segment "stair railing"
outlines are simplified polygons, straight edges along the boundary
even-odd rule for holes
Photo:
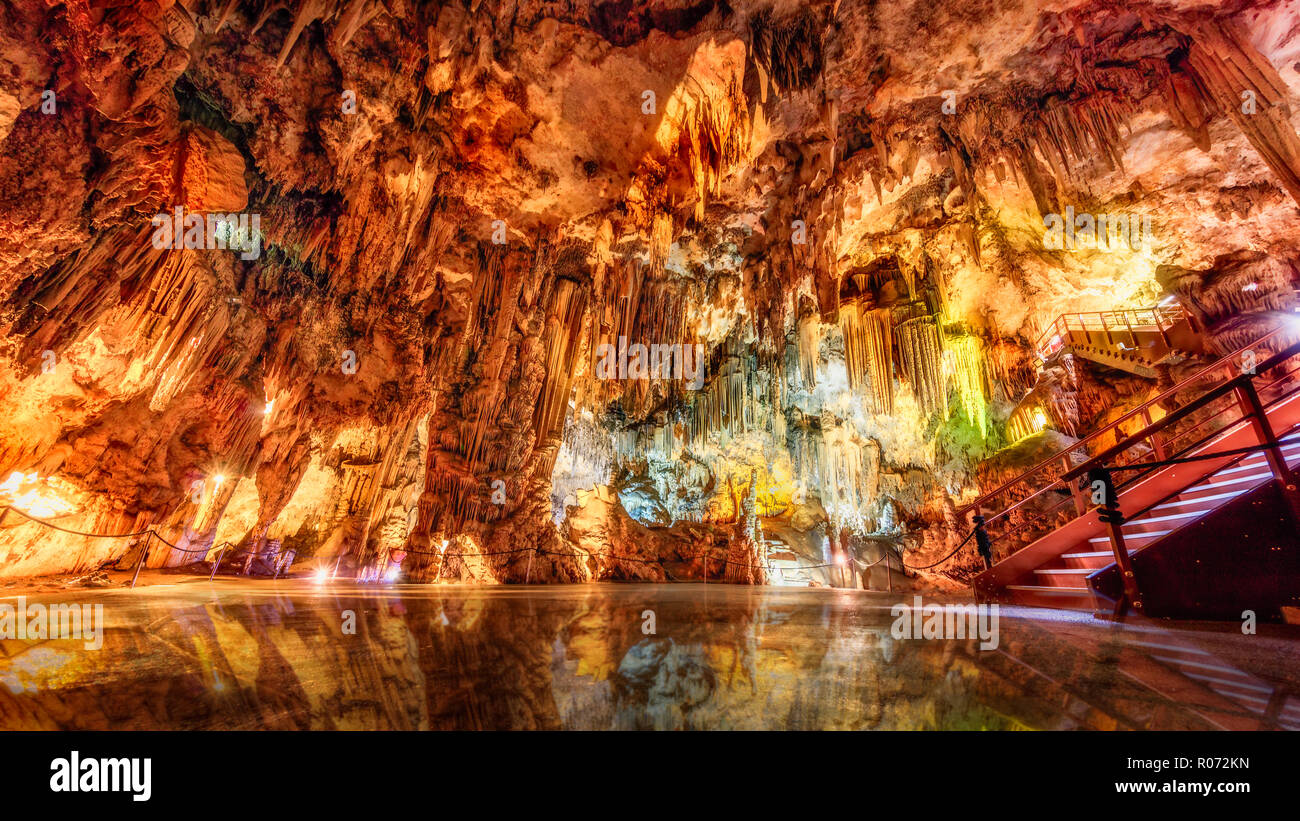
[[[1095,507],[1080,481],[1091,467],[1128,467],[1151,455],[1157,461],[1179,458],[1238,422],[1268,418],[1256,412],[1250,398],[1252,392],[1263,409],[1300,391],[1300,364],[1289,361],[1300,355],[1300,343],[1293,344],[1252,368],[1245,367],[1254,351],[1284,342],[1295,330],[1283,326],[1205,366],[1172,387],[960,508],[959,514],[981,516],[995,539],[1004,539],[1014,529],[1026,544]],[[1136,465],[1115,488],[1121,491],[1160,467]],[[1182,394],[1211,379],[1217,382],[1194,398],[1167,412],[1166,408]],[[1270,466],[1281,453],[1273,447]],[[1137,432],[1125,432],[1137,425]]]
[[[1040,334],[1035,346],[1038,356],[1044,361],[1048,360],[1068,344],[1070,331],[1100,331],[1105,333],[1108,341],[1112,345],[1116,343],[1115,335],[1120,332],[1127,334],[1130,344],[1137,345],[1136,331],[1154,328],[1169,342],[1168,331],[1182,321],[1189,319],[1189,315],[1181,305],[1170,305],[1145,308],[1063,314],[1059,316]]]
[[[1271,357],[1260,365],[1234,377],[1063,474],[1060,480],[1068,485],[1084,477],[1099,498],[1099,517],[1107,526],[1108,539],[1123,583],[1123,596],[1116,605],[1116,613],[1124,612],[1130,604],[1141,612],[1143,605],[1140,588],[1121,528],[1126,518],[1119,506],[1119,489],[1156,470],[1174,464],[1233,455],[1233,464],[1262,449],[1273,477],[1294,489],[1293,479],[1276,432],[1269,418],[1264,394],[1275,394],[1267,404],[1275,404],[1300,392],[1300,382],[1292,378],[1300,369],[1300,343],[1296,343]],[[1118,486],[1114,484],[1111,466],[1107,465],[1143,442],[1155,442],[1162,432],[1203,409],[1212,408],[1221,399],[1229,400],[1228,406],[1203,419],[1179,435],[1204,428],[1208,421],[1229,413],[1237,417],[1220,428],[1209,430],[1179,449],[1173,457],[1165,457],[1152,448],[1157,459],[1133,461],[1123,466],[1124,472],[1133,471],[1134,475]],[[1227,451],[1216,450],[1188,455],[1224,430],[1242,421],[1248,421],[1255,438],[1255,444]],[[1175,490],[1128,517],[1132,518],[1181,493],[1186,486]],[[1274,377],[1258,387],[1255,380],[1270,371]]]

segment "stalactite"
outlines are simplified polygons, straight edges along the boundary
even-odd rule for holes
[[[1230,23],[1204,23],[1191,32],[1191,42],[1187,52],[1186,64],[1195,79],[1203,108],[1227,112],[1294,200],[1300,203],[1300,137],[1291,125],[1286,85],[1269,61],[1253,47],[1246,36]],[[1189,108],[1181,86],[1170,86],[1176,95],[1170,100],[1171,108],[1182,111]],[[1183,122],[1191,125],[1194,121],[1192,114],[1183,115]]]
[[[764,9],[754,14],[749,20],[750,53],[760,72],[760,91],[765,101],[770,83],[775,94],[785,89],[800,89],[809,87],[820,77],[823,69],[823,45],[820,30],[812,13],[807,9],[783,18],[775,18],[772,9]]]
[[[865,311],[855,304],[846,304],[840,310],[840,324],[844,336],[846,368],[850,387],[859,391],[865,391],[871,396],[874,413],[892,414],[894,407],[892,362],[893,333],[888,309],[882,309]]]
[[[718,99],[707,96],[692,98],[687,104],[687,110],[682,119],[682,135],[678,144],[685,147],[684,156],[678,157],[690,170],[696,194],[695,217],[697,221],[703,221],[708,197],[717,194],[721,183],[729,170],[740,163],[748,146],[751,122],[746,101],[734,76],[730,78],[725,94]]]
[[[662,273],[673,241],[673,232],[672,219],[670,215],[657,212],[653,217],[649,237],[649,259],[650,275],[655,278]]]
[[[924,414],[932,414],[946,409],[946,395],[943,376],[943,354],[939,331],[932,317],[920,317],[900,323],[893,331],[898,345],[901,375],[909,384]]]
[[[987,404],[986,377],[985,362],[979,338],[971,336],[946,339],[943,354],[943,370],[946,380],[956,393],[959,406],[970,423],[979,429],[981,438],[987,438],[988,433],[985,409]],[[945,400],[944,409],[946,419],[948,415],[948,407]]]
[[[581,329],[586,303],[586,293],[574,281],[565,279],[558,281],[552,293],[552,300],[547,322],[547,329],[543,339],[545,372],[546,376],[534,420],[534,430],[539,442],[547,439],[557,430],[568,407],[574,369],[577,359],[577,348],[581,340]]]
[[[993,338],[984,346],[983,355],[990,375],[989,382],[992,389],[992,396],[1008,402],[1018,401],[1034,384],[1037,378],[1031,363],[1024,354],[1024,349],[1021,344],[1013,340],[998,337],[994,328]]]
[[[584,412],[570,416],[565,425],[562,442],[551,478],[552,517],[558,525],[564,520],[566,505],[576,502],[576,492],[605,484],[609,481],[614,465],[622,454],[635,452],[636,442],[635,432],[622,431],[612,434],[596,421],[594,414]]]
[[[1093,158],[1100,158],[1110,170],[1123,169],[1121,125],[1135,110],[1131,101],[1113,94],[1093,94],[1067,103],[1053,99],[1047,101],[1038,116],[1038,128],[1034,136],[1036,146],[1053,171],[1058,185],[1063,185],[1076,177],[1075,169],[1083,166]]]
[[[821,332],[821,325],[820,318],[816,316],[807,316],[800,320],[798,327],[798,350],[801,380],[805,390],[812,390],[816,385],[816,376],[817,366],[820,354]]]
[[[863,445],[851,422],[837,420],[823,412],[819,433],[815,434],[810,453],[817,466],[814,476],[809,478],[819,490],[822,504],[826,511],[832,526],[835,530],[848,529],[858,533],[870,532],[864,513],[872,501],[871,493],[875,486],[869,474],[869,464],[864,460]]]
[[[688,280],[654,276],[650,267],[629,259],[605,280],[605,292],[595,297],[599,306],[590,327],[586,367],[589,374],[597,374],[603,350],[623,351],[633,344],[679,346],[694,353],[700,343],[691,313],[699,308]],[[597,411],[614,399],[618,399],[624,411],[631,417],[642,417],[665,397],[682,398],[685,391],[685,381],[680,374],[659,374],[647,379],[598,379],[584,388],[584,400],[589,408]]]

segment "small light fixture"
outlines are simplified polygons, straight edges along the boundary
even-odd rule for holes
[[[1244,292],[1253,292],[1257,290],[1259,286],[1257,282],[1252,282],[1244,286],[1240,289]]]
[[[213,477],[214,484],[219,487],[224,483],[225,479],[224,475],[218,474]]]

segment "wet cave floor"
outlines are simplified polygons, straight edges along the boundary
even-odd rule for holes
[[[977,639],[896,639],[893,606],[912,597],[852,590],[625,584],[512,587],[433,586],[173,578],[143,588],[28,593],[25,603],[103,605],[100,638],[0,640],[0,729],[1300,729],[1300,627],[1260,624],[1257,635],[1244,635],[1239,624],[1101,621],[1088,615],[1013,607],[1000,608],[996,648],[983,649]],[[20,592],[6,589],[0,603],[16,607]]]

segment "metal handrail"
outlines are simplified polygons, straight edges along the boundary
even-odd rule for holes
[[[1047,523],[1049,531],[1065,502],[1075,502],[1075,521],[1089,511],[1084,492],[1079,489],[1079,478],[1086,476],[1095,488],[1099,479],[1105,486],[1101,504],[1095,506],[1098,521],[1105,525],[1124,588],[1116,612],[1132,607],[1143,609],[1140,587],[1132,566],[1121,525],[1127,520],[1141,515],[1188,488],[1186,481],[1171,493],[1152,501],[1150,493],[1141,500],[1141,511],[1120,512],[1120,489],[1130,487],[1163,468],[1176,464],[1227,458],[1228,462],[1213,471],[1242,462],[1253,451],[1262,451],[1273,475],[1291,485],[1296,473],[1289,467],[1282,445],[1285,438],[1273,429],[1270,412],[1300,396],[1300,383],[1294,377],[1300,366],[1277,373],[1300,356],[1300,342],[1295,342],[1246,372],[1234,376],[1077,465],[1068,466],[1050,484],[986,520],[977,507],[974,520],[978,529],[1011,513],[1049,490],[1064,486],[1070,495],[1056,504],[1029,514],[1029,522]],[[1161,432],[1226,397],[1233,397],[1237,400],[1163,442],[1157,438]],[[1243,425],[1253,426],[1258,443],[1246,447],[1207,452],[1221,437],[1237,435]],[[1235,410],[1235,414],[1220,425],[1205,431],[1192,441],[1184,442],[1172,456],[1167,451],[1169,443],[1202,428],[1206,423]],[[1156,459],[1126,462],[1120,460],[1128,450],[1150,440]],[[1133,474],[1121,484],[1114,484],[1112,474],[1116,470]],[[1029,542],[1044,535],[1034,529],[1028,529]]]
[[[1300,341],[1275,354],[1256,368],[1254,372],[1241,374],[1217,386],[1194,400],[1172,412],[1140,431],[1130,436],[1061,475],[1060,481],[1069,481],[1085,474],[1089,469],[1101,466],[1107,461],[1223,396],[1232,394],[1248,383],[1252,383],[1257,375],[1272,368],[1293,357],[1300,354]],[[1299,386],[1268,403],[1271,405],[1291,396],[1300,388]],[[1243,412],[1238,418],[1229,423],[1230,425],[1247,420],[1252,415]],[[1220,431],[1215,431],[1187,447],[1194,447]]]
[[[1239,361],[1242,354],[1290,330],[1285,326],[1281,326],[1205,366],[1183,380],[1103,427],[1040,462],[991,491],[985,493],[969,504],[959,509],[959,513],[964,514],[979,510],[1014,486],[1041,472],[1050,465],[1058,464],[1073,453],[1108,434],[1118,432],[1118,428],[1173,396],[1188,389],[1192,384],[1235,360]],[[1058,484],[1058,479],[985,521],[991,522],[1011,512],[1033,499],[1050,490]],[[1266,365],[1257,365],[1257,371],[1265,371]]]
[[[1154,328],[1162,333],[1172,328],[1180,321],[1190,316],[1181,305],[1140,308],[1062,314],[1055,318],[1039,336],[1035,344],[1035,350],[1041,358],[1046,359],[1065,346],[1064,336],[1071,330],[1091,331],[1098,330],[1108,332],[1122,330],[1130,333],[1147,328]]]

